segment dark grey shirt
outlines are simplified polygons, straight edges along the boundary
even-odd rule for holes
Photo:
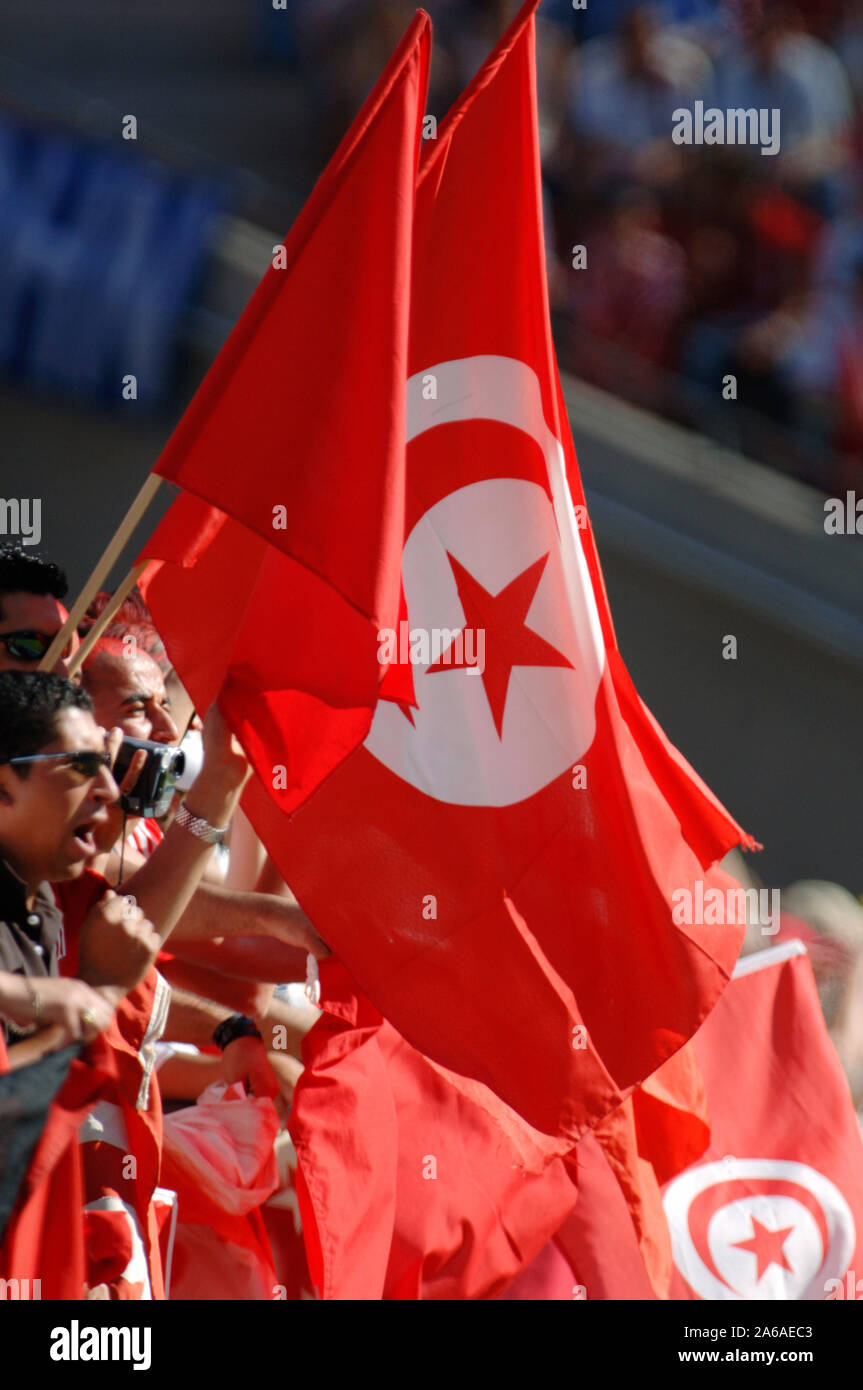
[[[63,950],[63,920],[49,883],[40,884],[32,909],[28,909],[26,902],[26,886],[6,862],[0,858],[0,970],[28,976],[45,977],[58,975],[58,956]],[[7,1042],[13,1044],[32,1030],[19,1028],[8,1020],[0,1019]]]

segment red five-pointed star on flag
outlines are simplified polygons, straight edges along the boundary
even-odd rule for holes
[[[497,733],[500,738],[509,682],[513,666],[535,666],[572,667],[572,663],[535,632],[526,626],[524,620],[532,602],[548,559],[548,552],[517,576],[496,595],[491,594],[453,555],[447,552],[456,582],[466,621],[464,630],[485,631],[485,661],[482,678]],[[461,660],[447,660],[448,647],[438,662],[428,667],[427,674],[463,668],[473,664],[465,659],[466,646],[463,640]]]
[[[735,1247],[750,1251],[756,1256],[757,1264],[756,1282],[758,1282],[769,1267],[772,1262],[789,1271],[793,1273],[793,1267],[788,1261],[783,1248],[784,1242],[793,1230],[793,1226],[773,1231],[761,1224],[756,1217],[752,1216],[753,1236],[748,1240],[734,1243]]]

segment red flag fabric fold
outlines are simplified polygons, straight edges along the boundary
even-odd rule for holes
[[[498,1298],[561,1224],[577,1199],[572,1170],[562,1156],[548,1156],[547,1141],[489,1092],[436,1066],[416,1051],[372,1007],[340,964],[328,960],[321,964],[322,1017],[303,1041],[304,1070],[294,1094],[289,1125],[299,1160],[300,1209],[312,1281],[320,1296],[329,1299],[472,1300]]]

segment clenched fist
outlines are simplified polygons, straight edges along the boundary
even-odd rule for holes
[[[109,889],[90,911],[82,927],[79,954],[79,976],[94,986],[120,986],[126,993],[139,984],[154,963],[163,942],[133,898],[122,896]]]

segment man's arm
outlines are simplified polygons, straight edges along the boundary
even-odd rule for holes
[[[304,949],[289,945],[273,937],[241,936],[208,940],[178,940],[175,933],[170,943],[175,957],[187,963],[204,967],[237,980],[260,983],[277,982],[304,982],[307,977],[308,952]]]
[[[160,968],[163,975],[173,987],[214,1002],[223,1007],[227,1014],[242,1013],[259,1020],[266,1014],[272,999],[274,986],[271,982],[249,981],[234,978],[208,966],[175,958],[169,961],[163,961]],[[194,1039],[178,1037],[177,1041],[194,1041]]]
[[[213,1032],[218,1023],[231,1016],[231,1011],[214,1002],[173,987],[165,1033],[166,1040],[189,1042],[200,1047],[209,1045],[213,1040]],[[249,1092],[257,1096],[275,1097],[279,1090],[279,1083],[268,1061],[264,1041],[247,1035],[230,1042],[222,1054],[222,1073],[227,1082],[242,1081]]]
[[[330,954],[328,948],[296,901],[270,894],[232,890],[201,882],[181,916],[173,932],[177,941],[193,942],[221,938],[260,936],[274,938],[286,945],[310,952],[320,959]]]
[[[215,1027],[226,1018],[240,1011],[172,984],[171,1002],[164,1036],[165,1040],[190,1043],[201,1048],[210,1045]],[[274,998],[263,1012],[244,1011],[254,1018],[261,1032],[266,1049],[300,1058],[302,1039],[318,1019],[318,1010],[300,1009]]]
[[[200,1047],[206,1047],[212,1044],[214,1030],[218,1024],[231,1015],[233,1011],[221,1004],[194,994],[172,984],[171,997],[165,1029],[163,1036],[165,1040],[190,1044]]]
[[[162,1099],[196,1100],[208,1086],[223,1079],[221,1059],[204,1053],[190,1053],[178,1051],[161,1062],[158,1068],[159,1089]]]

